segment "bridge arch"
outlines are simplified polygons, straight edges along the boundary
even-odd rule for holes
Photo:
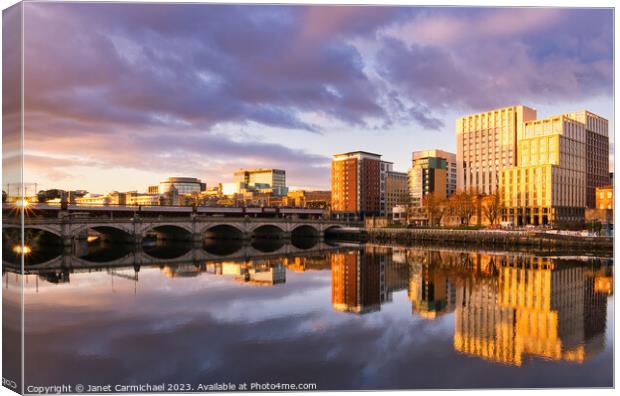
[[[252,237],[255,238],[280,239],[285,236],[286,230],[279,226],[274,224],[263,224],[257,226],[252,229]]]
[[[325,227],[323,231],[325,233],[329,233],[327,232],[331,231],[343,228],[342,225],[334,224],[333,224]]]
[[[235,226],[230,224],[212,224],[207,226],[203,229],[201,233],[205,238],[210,239],[228,239],[239,240],[244,238],[244,231]]]
[[[85,239],[90,230],[96,232],[102,239],[117,242],[125,242],[133,240],[132,232],[124,227],[120,227],[112,224],[94,224],[92,225],[88,225],[72,230],[71,235],[75,238]]]
[[[24,244],[32,248],[43,245],[58,245],[62,244],[62,239],[60,233],[56,230],[50,227],[33,227],[29,226],[24,228]],[[2,228],[3,247],[8,248],[12,248],[18,245],[21,245],[22,237],[21,228],[18,226],[10,226]]]
[[[61,232],[59,227],[56,227],[44,225],[28,225],[23,228],[26,230],[38,230],[47,232],[61,238]],[[10,224],[8,225],[3,225],[3,231],[14,232],[10,230],[20,231],[21,227],[20,225],[14,225]]]
[[[179,240],[186,241],[192,239],[192,231],[189,227],[179,224],[157,224],[149,227],[143,230],[143,236],[154,235],[156,236],[158,240]]]
[[[320,237],[320,230],[313,225],[309,224],[301,224],[293,228],[291,232],[291,238],[316,238]]]

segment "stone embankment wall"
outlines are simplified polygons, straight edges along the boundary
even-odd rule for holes
[[[585,248],[583,249],[613,251],[613,237],[590,237],[518,231],[489,231],[467,230],[429,229],[400,229],[378,228],[368,228],[356,230],[349,229],[337,231],[333,234],[339,238],[363,242],[408,244],[413,243],[432,243],[461,244],[504,247],[513,246],[526,246],[538,248]]]

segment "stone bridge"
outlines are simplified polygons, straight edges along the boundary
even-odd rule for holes
[[[77,269],[89,270],[103,268],[145,267],[159,265],[169,265],[194,264],[209,262],[214,263],[224,261],[248,261],[263,260],[287,257],[301,257],[322,254],[343,249],[339,246],[330,245],[323,242],[320,242],[308,249],[299,248],[291,244],[284,244],[277,249],[269,252],[261,251],[246,243],[239,249],[228,254],[220,255],[208,252],[195,246],[177,257],[164,259],[152,256],[141,248],[137,248],[123,256],[109,261],[101,262],[90,261],[76,255],[73,249],[69,249],[58,256],[47,261],[27,266],[26,273],[35,273],[39,271],[63,269],[79,270]],[[3,260],[3,266],[10,271],[19,271],[19,263],[13,263]]]
[[[105,239],[120,241],[139,243],[148,235],[156,235],[158,239],[167,239],[190,240],[196,242],[209,238],[236,239],[245,240],[257,237],[288,239],[295,236],[316,237],[322,239],[327,230],[344,226],[341,222],[321,219],[267,218],[237,218],[194,215],[180,218],[159,216],[160,217],[107,218],[73,218],[69,217],[53,218],[40,218],[24,219],[24,228],[45,231],[60,238],[64,246],[70,246],[76,240],[86,239],[90,234],[96,234]],[[3,223],[3,229],[20,227],[18,223]]]

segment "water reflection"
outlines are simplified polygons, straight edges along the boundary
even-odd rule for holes
[[[101,253],[102,245],[90,244],[90,250],[63,251],[55,267],[27,268],[27,298],[36,308],[45,301],[47,309],[30,311],[29,320],[36,324],[27,334],[54,332],[46,317],[70,316],[76,336],[89,326],[88,313],[71,305],[81,298],[90,300],[91,286],[84,290],[81,285],[106,284],[99,279],[107,275],[116,294],[119,282],[132,282],[131,293],[146,296],[127,307],[100,290],[91,297],[97,309],[110,313],[110,318],[130,317],[137,312],[152,312],[146,323],[127,322],[135,337],[148,331],[154,342],[132,350],[137,354],[150,354],[153,345],[168,345],[171,334],[186,334],[181,323],[195,323],[197,335],[209,330],[211,345],[216,344],[228,352],[204,363],[202,371],[186,362],[185,349],[169,345],[168,352],[189,381],[243,379],[234,376],[241,364],[246,372],[262,372],[263,363],[255,362],[251,351],[259,345],[276,354],[282,361],[272,374],[279,378],[301,380],[302,367],[324,366],[322,389],[429,387],[516,386],[564,385],[582,379],[572,385],[597,386],[611,384],[611,349],[607,315],[609,296],[613,294],[613,259],[594,257],[542,257],[510,252],[476,252],[453,249],[407,248],[372,245],[329,245],[319,241],[307,250],[279,241],[278,254],[267,248],[258,249],[255,241],[234,247],[161,244],[130,252],[126,261],[115,259],[113,266],[85,260]],[[355,370],[345,373],[344,368],[368,361],[364,348],[368,348],[378,369],[364,375],[366,385],[347,381]],[[555,360],[583,367],[600,355],[606,357],[580,376],[568,366],[544,365]],[[58,358],[57,350],[41,348],[38,362]],[[303,365],[295,351],[305,349],[310,341],[317,353],[306,355]],[[418,370],[417,383],[405,375],[389,374],[405,368]],[[450,378],[435,369],[445,366],[465,375]],[[493,377],[484,377],[492,367],[509,367],[517,371],[496,371]],[[119,380],[112,371],[96,374],[108,382]],[[151,381],[162,380],[152,368],[141,377]],[[110,319],[109,329],[103,318],[100,333],[121,325]],[[194,309],[210,319],[203,323],[190,314]],[[83,359],[64,349],[76,366]],[[49,371],[69,381],[72,373]],[[30,375],[41,382],[44,374],[30,370]],[[149,311],[147,301],[156,301],[156,311]],[[160,333],[152,331],[163,322],[167,327]],[[234,341],[226,334],[232,325],[235,330]],[[443,358],[433,367],[436,352]],[[83,369],[79,376],[96,375]],[[540,373],[546,373],[546,382],[540,382]],[[124,352],[113,359],[129,358]],[[247,348],[239,348],[239,338]],[[229,252],[218,256],[212,251]],[[9,276],[3,273],[8,288]],[[192,345],[202,345],[198,338]]]

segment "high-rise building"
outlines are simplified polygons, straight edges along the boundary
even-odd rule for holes
[[[379,216],[384,213],[385,207],[382,211],[382,202],[385,206],[385,196],[381,193],[385,188],[385,175],[390,164],[381,161],[381,155],[360,151],[333,155],[331,182],[332,190],[332,211],[336,217],[362,219],[366,216]]]
[[[243,183],[249,187],[258,189],[269,188],[277,195],[286,195],[288,191],[286,187],[286,174],[285,170],[275,169],[262,169],[242,169],[234,173],[234,181],[238,183]]]
[[[499,183],[499,176],[502,169],[516,165],[517,153],[517,140],[523,128],[524,122],[536,119],[536,110],[523,106],[512,106],[461,117],[456,120],[457,151],[456,155],[457,165],[457,190],[461,190],[478,193],[490,194],[495,192]]]
[[[403,172],[389,171],[386,173],[385,190],[385,196],[386,214],[390,217],[392,216],[393,208],[398,205],[403,205],[408,203],[409,199],[408,174]]]
[[[423,197],[429,193],[433,193],[439,198],[446,198],[448,185],[448,161],[444,158],[435,156],[430,152],[434,150],[429,150],[429,152],[417,152],[413,154],[412,166],[409,171],[409,184],[410,202],[413,207],[423,207]],[[434,156],[427,156],[421,153],[430,154]]]
[[[437,149],[433,149],[429,150],[415,151],[412,154],[412,167],[415,166],[416,160],[422,160],[426,158],[437,158],[444,159],[446,162],[447,171],[446,178],[446,196],[448,197],[455,193],[457,188],[457,167],[456,154]]]
[[[595,208],[595,188],[609,185],[609,148],[608,125],[608,120],[607,120],[586,110],[582,110],[577,112],[567,113],[567,116],[583,124],[585,128],[586,134],[586,202],[587,208]]]
[[[584,218],[586,203],[586,133],[584,124],[564,115],[559,115],[542,119],[525,122],[518,144],[518,160],[514,166],[504,168],[501,173],[501,195],[505,209],[502,220],[518,225],[531,224],[535,225],[555,223],[561,221],[577,221]]]

